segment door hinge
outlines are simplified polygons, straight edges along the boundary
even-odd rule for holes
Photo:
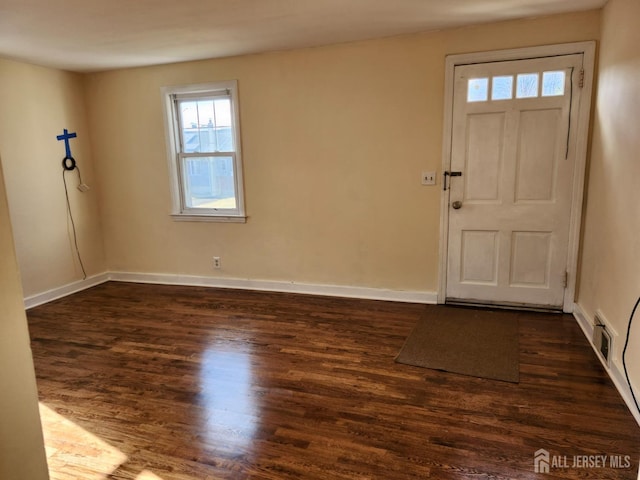
[[[579,73],[579,87],[582,88],[584,87],[584,79],[585,73],[584,69],[581,69]]]
[[[563,287],[566,288],[568,284],[568,271],[565,271],[563,275],[563,281],[562,279]]]

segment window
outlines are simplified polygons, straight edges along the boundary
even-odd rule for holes
[[[246,218],[244,211],[240,133],[238,115],[237,81],[231,81],[200,85],[163,88],[167,123],[167,141],[173,202],[173,217],[179,220],[244,222]]]
[[[566,75],[565,71],[544,71],[542,74],[542,89],[539,93],[540,74],[538,72],[519,74],[516,75],[516,89],[515,93],[517,99],[524,99],[541,97],[560,96],[565,95],[565,83]],[[468,80],[467,91],[467,102],[485,102],[489,100],[489,85],[490,83],[491,101],[510,100],[513,98],[514,75],[501,75],[499,76],[476,78],[472,78]]]
[[[467,102],[477,102],[486,101],[488,96],[488,78],[474,78],[468,80],[468,95]]]
[[[539,73],[527,73],[525,74],[518,74],[517,77],[516,98],[533,98],[538,96]]]
[[[512,98],[513,82],[513,76],[494,76],[492,79],[492,100],[508,100]]]
[[[564,95],[565,85],[565,71],[547,71],[543,73],[543,79],[542,96],[559,96]]]

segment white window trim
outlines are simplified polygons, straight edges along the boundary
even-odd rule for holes
[[[237,80],[226,81],[189,85],[161,87],[165,124],[165,135],[172,204],[171,217],[177,221],[219,222],[227,222],[246,223],[246,218],[244,200],[244,188],[238,101]],[[234,178],[236,191],[237,208],[231,212],[227,209],[199,209],[187,208],[183,202],[181,171],[178,164],[179,138],[178,124],[173,99],[173,95],[206,93],[227,90],[230,94],[232,106],[232,126],[234,134],[235,146]]]

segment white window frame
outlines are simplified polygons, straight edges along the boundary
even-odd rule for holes
[[[238,222],[242,223],[246,222],[246,218],[244,202],[243,175],[237,81],[232,80],[201,84],[164,87],[161,89],[165,116],[165,132],[172,201],[172,210],[171,215],[174,220],[183,221]],[[196,208],[188,207],[185,200],[181,156],[180,125],[176,99],[176,95],[192,95],[196,98],[219,95],[223,93],[230,95],[231,103],[231,120],[235,151],[233,156],[234,180],[236,196],[236,208]]]

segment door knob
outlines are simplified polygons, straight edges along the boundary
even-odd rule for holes
[[[455,201],[452,203],[452,207],[457,210],[458,209],[460,209],[462,205],[462,202],[460,201]]]

